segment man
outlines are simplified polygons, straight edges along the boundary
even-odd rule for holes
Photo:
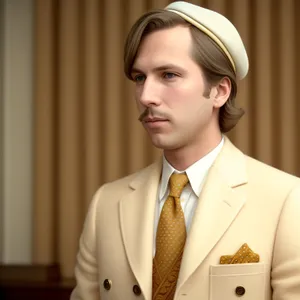
[[[164,150],[162,159],[137,173],[100,187],[92,201],[81,238],[76,269],[77,284],[70,299],[112,299],[116,300],[145,299],[228,300],[241,298],[247,300],[300,300],[300,180],[242,154],[223,134],[235,126],[243,113],[234,103],[237,90],[236,81],[245,77],[248,70],[248,58],[242,41],[234,26],[224,17],[212,11],[184,2],[174,2],[164,9],[150,12],[142,16],[131,29],[125,47],[125,73],[135,84],[136,103],[141,114],[140,119],[155,146]]]

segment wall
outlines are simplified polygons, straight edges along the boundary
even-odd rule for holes
[[[0,91],[1,121],[0,127],[1,131],[0,139],[1,153],[1,166],[0,200],[1,210],[0,219],[1,243],[0,262],[5,263],[30,263],[32,254],[31,248],[32,242],[32,123],[33,115],[32,102],[33,38],[33,5],[32,0],[1,0],[1,33],[1,69],[0,73],[1,87]]]

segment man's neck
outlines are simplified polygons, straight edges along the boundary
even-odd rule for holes
[[[193,164],[202,158],[209,153],[218,146],[222,138],[221,134],[214,139],[209,141],[205,141],[200,144],[191,145],[180,148],[173,150],[164,150],[164,155],[167,160],[176,170],[181,171],[185,170]]]

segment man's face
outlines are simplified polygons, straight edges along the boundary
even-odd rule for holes
[[[203,75],[201,69],[195,61],[191,59],[192,39],[189,28],[181,26],[177,26],[170,29],[159,30],[152,33],[145,37],[140,46],[132,71],[132,76],[136,82],[135,95],[138,108],[141,114],[147,109],[146,114],[143,115],[142,122],[150,137],[154,145],[165,150],[175,150],[180,148],[198,144],[209,135],[212,125],[216,121],[217,115],[214,110],[213,101],[209,98],[204,97],[205,85]]]

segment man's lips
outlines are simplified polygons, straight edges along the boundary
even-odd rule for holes
[[[143,121],[144,126],[148,128],[150,130],[160,130],[164,125],[168,123],[169,120],[164,118],[152,117],[145,117]]]
[[[142,120],[146,123],[161,122],[168,121],[167,119],[154,117],[147,117]]]

